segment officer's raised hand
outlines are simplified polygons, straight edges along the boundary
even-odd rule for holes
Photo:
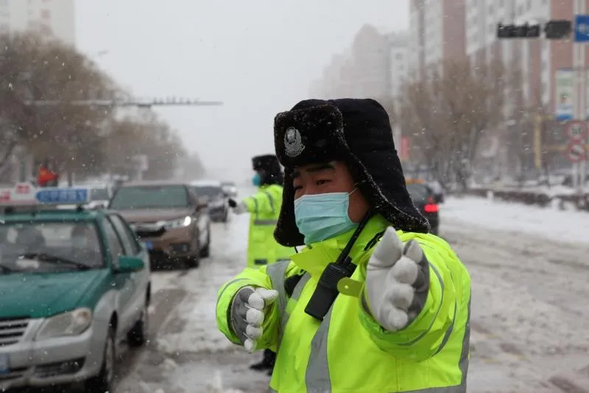
[[[252,352],[256,350],[256,341],[261,337],[263,332],[262,325],[266,316],[270,311],[271,306],[278,296],[277,290],[270,290],[263,288],[256,288],[247,286],[240,289],[234,297],[231,307],[231,321],[233,330],[243,344],[247,351]]]
[[[367,267],[365,298],[368,304],[369,311],[379,324],[388,331],[397,331],[404,328],[415,319],[424,306],[429,288],[429,267],[428,262],[420,245],[415,241],[410,241],[404,244],[398,236],[394,228],[388,227],[379,244],[369,260]]]

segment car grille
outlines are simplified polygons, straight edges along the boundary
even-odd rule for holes
[[[25,317],[19,317],[21,318],[0,319],[0,347],[5,346],[11,345],[19,342],[20,338],[24,335],[29,322],[29,319]]]

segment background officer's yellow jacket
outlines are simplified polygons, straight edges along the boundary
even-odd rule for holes
[[[277,243],[273,235],[280,211],[282,203],[282,187],[279,185],[265,185],[260,187],[257,193],[243,200],[250,215],[249,242],[247,256],[247,267],[258,268],[264,265],[274,263],[279,260],[288,260],[295,251],[294,248],[286,248]]]
[[[416,240],[422,247],[430,265],[430,286],[425,306],[416,319],[406,328],[398,332],[385,331],[372,317],[364,312],[359,298],[340,294],[322,323],[303,312],[317,285],[318,278],[327,264],[335,260],[351,236],[352,232],[313,245],[292,256],[292,262],[280,262],[257,270],[247,269],[219,290],[217,309],[218,328],[232,341],[240,344],[229,325],[228,312],[233,297],[241,287],[248,285],[275,289],[281,294],[263,324],[263,334],[257,344],[257,349],[270,348],[277,351],[277,359],[270,385],[272,391],[282,393],[328,392],[333,393],[376,393],[411,392],[466,393],[466,377],[469,357],[470,277],[466,269],[447,243],[434,235],[397,231],[402,241]],[[382,217],[374,217],[363,231],[350,252],[353,262],[359,265],[352,278],[365,283],[367,264],[381,233],[388,224]],[[290,295],[286,292],[284,283],[286,278],[304,274]]]

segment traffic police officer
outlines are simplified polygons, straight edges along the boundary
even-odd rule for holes
[[[281,262],[256,270],[246,270],[220,289],[217,306],[218,328],[233,342],[251,351],[264,348],[277,349],[277,359],[270,385],[272,392],[344,392],[367,393],[416,392],[465,393],[469,353],[470,277],[465,267],[447,243],[429,232],[429,224],[415,208],[407,191],[401,165],[394,146],[389,118],[383,107],[372,99],[302,100],[292,110],[276,115],[274,132],[276,152],[285,169],[285,185],[282,208],[275,235],[279,243],[288,246],[307,245],[288,262]]]
[[[247,266],[254,269],[283,260],[288,260],[294,249],[283,246],[276,242],[273,235],[281,208],[283,187],[283,174],[279,161],[275,155],[260,155],[252,158],[252,165],[255,172],[252,183],[259,188],[257,193],[244,199],[240,204],[229,198],[229,204],[237,214],[250,213],[249,243],[247,254]],[[251,366],[253,370],[263,371],[268,370],[270,374],[275,361],[275,353],[269,349],[265,349],[262,361]]]

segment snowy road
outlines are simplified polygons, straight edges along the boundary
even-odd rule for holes
[[[470,200],[463,203],[452,200],[442,208],[442,234],[454,247],[471,272],[473,282],[471,363],[469,375],[469,392],[518,393],[536,393],[589,392],[589,369],[578,371],[589,367],[589,236],[566,237],[576,242],[562,243],[562,232],[551,241],[550,228],[557,227],[550,222],[559,218],[552,212],[543,224],[548,227],[542,231],[532,225],[522,225],[526,217],[513,218],[513,206],[504,209],[499,205],[487,206],[488,214],[495,224],[491,225],[478,217],[473,219],[473,206],[484,202]],[[214,316],[216,293],[221,284],[240,271],[244,264],[247,230],[247,217],[237,217],[229,225],[217,224],[214,228],[212,257],[203,261],[200,268],[187,272],[155,272],[153,276],[154,302],[152,309],[152,342],[145,350],[129,355],[120,371],[121,379],[116,393],[265,392],[268,376],[248,370],[248,365],[258,359],[260,355],[249,355],[228,342],[216,331]],[[589,215],[579,220],[589,230]],[[497,225],[501,214],[505,215],[504,227]]]

